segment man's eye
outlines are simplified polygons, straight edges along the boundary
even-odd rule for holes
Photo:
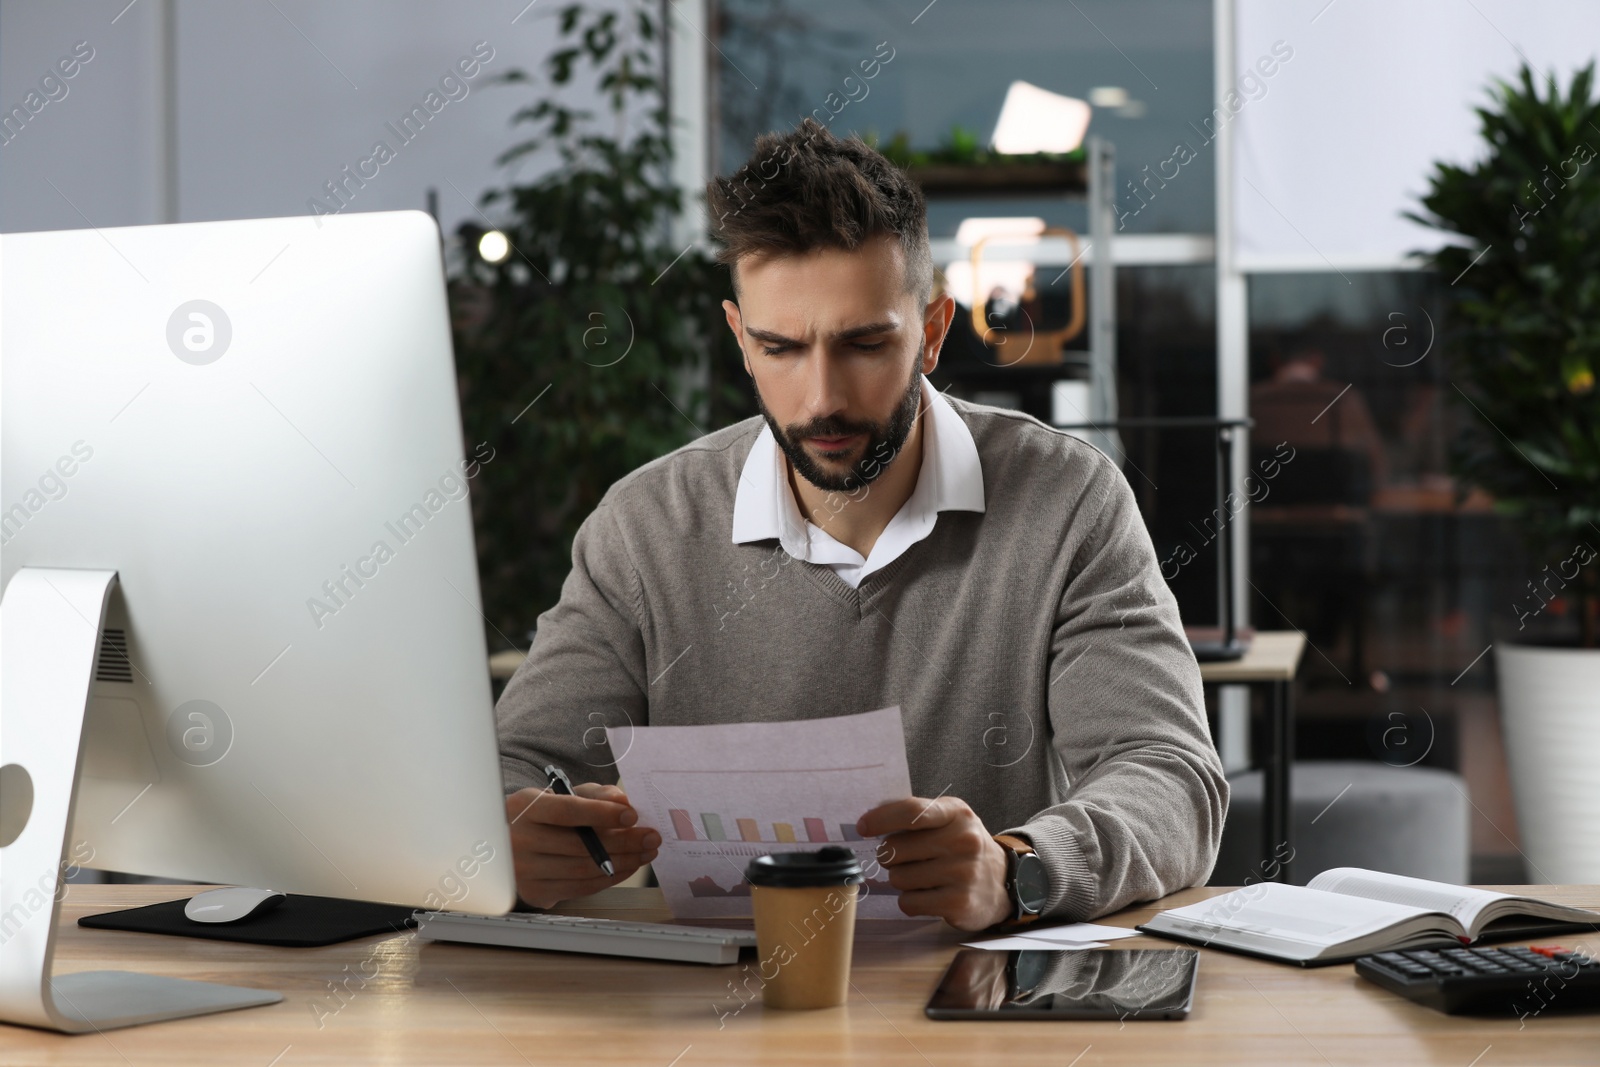
[[[762,351],[768,355],[777,355],[789,350],[791,346],[783,345],[772,346],[762,345]]]
[[[869,352],[876,351],[884,347],[885,343],[881,341],[873,343],[856,343],[854,347],[861,351]]]

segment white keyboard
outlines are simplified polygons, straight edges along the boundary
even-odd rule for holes
[[[754,931],[518,912],[492,918],[450,911],[417,911],[416,937],[429,940],[715,964],[736,963],[741,948],[757,946]]]

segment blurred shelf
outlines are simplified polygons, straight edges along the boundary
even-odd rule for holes
[[[913,165],[904,169],[928,196],[985,198],[1051,195],[1083,197],[1088,195],[1088,168],[1086,162],[1056,162],[1052,163],[952,164]]]
[[[1215,238],[1209,234],[1118,234],[1110,243],[1114,266],[1166,266],[1213,263],[1215,257]],[[1009,241],[1002,237],[992,238],[985,246],[985,258],[997,260],[1020,260],[1043,266],[1066,267],[1080,254],[1084,264],[1096,263],[1095,246],[1093,240],[1083,239],[1078,251],[1074,252],[1071,243],[1062,237],[1047,236],[1042,238]],[[956,241],[953,237],[930,238],[930,252],[936,264],[968,260],[972,245]]]

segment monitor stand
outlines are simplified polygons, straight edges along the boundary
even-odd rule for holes
[[[280,1002],[281,993],[122,971],[87,971],[51,977],[53,951],[60,909],[87,707],[106,606],[117,579],[115,570],[19,568],[0,599],[0,1021],[76,1034]]]

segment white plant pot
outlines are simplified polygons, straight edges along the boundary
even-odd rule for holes
[[[1600,884],[1600,650],[1501,645],[1496,647],[1501,717],[1520,832],[1531,883]]]

